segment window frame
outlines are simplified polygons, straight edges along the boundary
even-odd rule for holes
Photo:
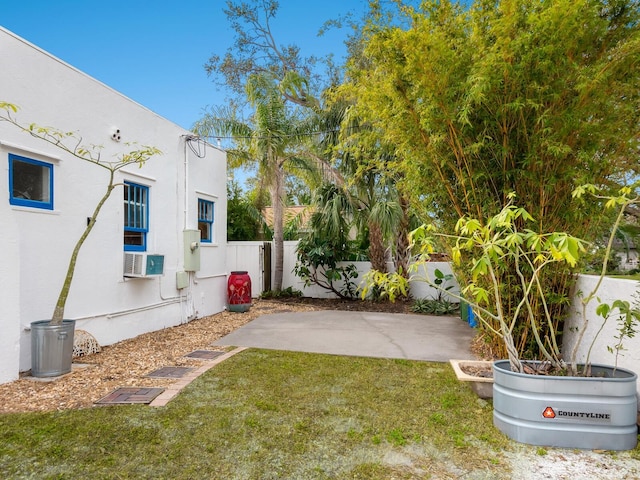
[[[213,244],[215,241],[215,232],[214,228],[215,224],[215,201],[199,197],[198,196],[197,203],[197,219],[198,229],[201,233],[201,243],[209,244]],[[201,216],[201,205],[210,206],[211,212],[211,219],[206,218]],[[208,229],[210,234],[210,238],[204,238],[202,234],[202,230],[200,227],[201,222],[208,225]]]
[[[123,237],[123,243],[124,251],[137,252],[147,252],[147,238],[149,231],[149,216],[150,194],[150,187],[131,181],[124,181],[123,183],[124,189],[129,189],[132,187],[143,192],[145,197],[141,207],[143,210],[143,227],[132,227],[125,224],[127,217],[126,212],[123,210],[123,222],[124,226]],[[124,243],[125,237],[127,232],[141,233],[142,243],[141,245],[131,245]],[[125,201],[124,197],[125,191],[123,191],[123,204],[125,208],[133,203],[128,197]]]
[[[9,200],[10,205],[47,210],[54,210],[54,164],[20,155],[8,153],[9,172],[8,176]],[[46,168],[48,172],[48,177],[49,200],[45,201],[22,198],[13,196],[13,187],[15,174],[14,169],[14,161],[16,161]]]

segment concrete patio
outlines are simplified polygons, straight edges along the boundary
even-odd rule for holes
[[[247,347],[342,355],[445,362],[452,358],[474,359],[469,347],[475,333],[474,329],[457,317],[363,312],[329,311],[277,313],[263,315],[213,343],[216,346],[228,346]]]

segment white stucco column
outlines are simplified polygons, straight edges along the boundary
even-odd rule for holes
[[[19,375],[20,341],[20,256],[19,233],[14,217],[14,212],[10,209],[5,197],[4,205],[0,205],[0,218],[2,218],[2,228],[0,228],[0,384],[18,379]]]

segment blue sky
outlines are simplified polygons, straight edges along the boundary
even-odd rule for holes
[[[223,12],[225,0],[131,0],[120,2],[110,2],[103,0],[2,0],[0,11],[0,25],[127,96],[164,117],[187,129],[199,118],[207,106],[223,104],[225,96],[207,75],[203,67],[212,54],[224,54],[233,43],[233,33]],[[277,17],[272,29],[279,43],[295,43],[301,47],[303,55],[334,53],[338,59],[345,55],[343,41],[348,31],[333,31],[320,38],[316,34],[325,21],[352,12],[362,16],[368,0],[324,0],[320,2],[301,0],[281,0]]]

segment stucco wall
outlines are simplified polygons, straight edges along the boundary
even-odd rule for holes
[[[566,359],[576,343],[578,329],[582,328],[580,301],[578,295],[579,291],[585,294],[593,290],[598,280],[598,276],[588,275],[579,275],[575,288],[576,294],[572,301],[570,316],[565,324],[563,348]],[[631,280],[612,278],[605,278],[597,293],[601,301],[610,304],[617,299],[633,302],[636,294],[640,295],[640,282]],[[605,324],[592,349],[590,361],[594,363],[613,365],[615,361],[615,355],[609,352],[607,347],[613,347],[615,343],[615,337],[617,333],[617,318],[614,314]],[[599,302],[595,298],[588,306],[586,311],[588,322],[584,337],[577,352],[577,362],[584,362],[591,344],[602,324],[602,318],[596,315],[595,311]],[[623,343],[624,349],[618,359],[618,365],[640,374],[640,334],[631,339],[625,339]]]
[[[262,255],[261,251],[263,242],[228,242],[228,262],[229,270],[246,270],[252,278],[252,296],[256,299],[262,292]],[[297,241],[284,241],[283,288],[291,287],[302,292],[303,296],[315,298],[333,298],[337,295],[316,285],[305,286],[303,281],[293,273],[296,261],[296,253]],[[411,295],[415,298],[437,298],[438,292],[423,281],[425,275],[432,279],[435,269],[439,269],[445,274],[451,274],[452,270],[448,262],[429,262],[419,267],[417,272],[413,273],[410,288]],[[371,268],[370,262],[340,262],[341,265],[355,264],[358,272],[358,277],[352,280],[356,286],[361,286],[364,276]],[[455,278],[446,286],[451,285],[453,293],[459,293],[459,286]],[[388,264],[389,270],[393,268],[392,264]],[[451,301],[458,302],[454,299],[450,298]]]
[[[76,328],[87,330],[103,345],[222,311],[225,305],[226,263],[226,154],[216,147],[191,140],[193,148],[187,145],[189,132],[7,31],[0,28],[0,100],[19,105],[18,120],[75,132],[87,144],[102,145],[101,159],[110,159],[136,148],[126,142],[155,146],[163,153],[150,159],[141,169],[136,165],[125,167],[117,177],[118,181],[128,180],[149,187],[149,231],[147,239],[147,252],[165,255],[164,276],[145,279],[123,278],[123,189],[117,188],[105,205],[94,229],[81,252],[64,316],[78,320]],[[1,291],[4,300],[0,306],[0,384],[17,377],[16,361],[19,355],[19,370],[30,369],[30,322],[50,318],[66,269],[70,253],[107,184],[108,174],[105,170],[81,161],[44,142],[29,135],[4,122],[0,122],[0,166],[5,179],[0,182],[0,212],[3,226],[0,238]],[[54,210],[47,210],[8,205],[8,153],[12,153],[54,164]],[[176,272],[184,270],[183,229],[197,229],[197,198],[215,201],[215,242],[200,246],[201,269],[190,274],[187,288],[177,289]],[[120,129],[122,139],[118,143],[110,138],[114,128]]]
[[[0,217],[2,221],[2,228],[0,228],[0,383],[17,379],[19,374],[20,334],[20,324],[17,320],[20,314],[20,271],[19,267],[20,241],[15,220],[11,214],[8,202],[0,200]],[[6,195],[0,198],[7,199]]]

